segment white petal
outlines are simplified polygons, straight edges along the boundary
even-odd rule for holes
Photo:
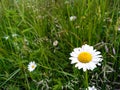
[[[71,64],[73,64],[79,62],[77,58],[73,57],[69,58],[71,60]]]
[[[80,48],[76,48],[75,47],[74,52],[78,52],[82,49]]]
[[[86,67],[83,67],[83,71],[85,72],[87,70]]]
[[[69,54],[73,57],[79,57],[77,56],[79,55],[74,52],[73,52]]]
[[[99,66],[101,66],[101,63],[96,64]]]
[[[78,69],[79,69],[83,68],[83,64],[82,63],[78,63],[78,67],[77,65]]]

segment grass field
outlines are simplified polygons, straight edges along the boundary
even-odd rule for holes
[[[120,29],[120,0],[0,0],[0,89],[3,90],[84,90],[89,87],[95,86],[96,90],[120,90]],[[95,69],[87,71],[87,80],[85,80],[85,72],[81,69],[76,68],[74,64],[71,64],[70,55],[74,48],[80,47],[85,44],[87,44],[94,47],[96,50],[100,51],[104,61],[101,62],[101,66],[97,66]],[[28,69],[28,64],[33,61],[37,64],[36,68],[30,72]],[[74,17],[71,20],[70,17]]]

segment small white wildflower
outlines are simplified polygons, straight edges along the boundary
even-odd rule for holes
[[[105,45],[105,49],[108,54],[109,50],[107,46],[108,45]]]
[[[19,35],[15,33],[16,34],[12,34],[12,37],[17,37]]]
[[[31,73],[34,69],[35,71],[36,66],[37,66],[35,62],[33,61],[31,61],[28,65],[28,69]]]
[[[71,16],[70,19],[70,21],[74,21],[78,18],[75,16]]]
[[[9,38],[9,36],[4,36],[6,37],[2,37],[5,38],[7,41]]]
[[[109,16],[108,18],[105,19],[105,21],[110,22],[111,24],[112,20]]]
[[[39,15],[35,18],[40,19],[44,18],[40,15]]]
[[[81,27],[78,25],[74,28],[79,29]]]
[[[118,31],[120,31],[120,25],[118,28]]]
[[[116,53],[115,48],[113,48],[113,53],[115,56]]]
[[[117,13],[120,14],[120,11]]]
[[[25,38],[24,39],[24,43],[25,41],[26,45],[29,45],[29,41]]]
[[[65,4],[69,4],[70,2],[69,1],[65,1]]]
[[[53,46],[57,46],[58,45],[58,41],[56,39],[53,43]]]
[[[98,90],[94,87],[96,86],[91,86],[93,87],[87,87],[89,88],[85,90]]]
[[[16,48],[19,49],[20,49],[19,44],[16,42],[13,43]]]

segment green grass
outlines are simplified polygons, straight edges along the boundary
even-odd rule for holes
[[[118,31],[118,27],[120,27],[120,0],[0,0],[0,88],[4,90],[14,90],[12,89],[19,90],[79,90],[77,89],[83,90],[84,86],[84,72],[74,67],[75,65],[69,64],[71,63],[69,59],[71,53],[73,49],[77,47],[81,47],[84,43],[92,46],[97,50],[101,51],[103,58],[102,65],[96,68],[92,71],[88,71],[89,80],[88,78],[89,86],[95,86],[99,90],[111,90],[120,89],[120,80],[119,82],[120,74],[120,31]],[[27,67],[30,61],[35,61],[37,65],[36,69],[32,72],[28,71]],[[78,18],[74,21],[69,21],[70,16],[75,16]],[[57,46],[53,46],[53,42],[56,40],[59,42]],[[12,35],[17,34],[17,37]],[[68,1],[68,3],[65,2]],[[8,39],[5,38],[8,37]]]

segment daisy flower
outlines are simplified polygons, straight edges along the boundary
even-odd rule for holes
[[[56,39],[53,43],[53,46],[57,46],[58,45],[58,41]]]
[[[70,21],[74,21],[78,18],[75,16],[71,16],[70,19]]]
[[[35,69],[37,65],[36,64],[34,61],[31,61],[28,65],[28,70],[31,72]]]
[[[84,45],[80,48],[75,48],[71,54],[70,52],[71,57],[69,59],[71,60],[71,64],[76,64],[75,67],[77,67],[79,69],[83,69],[83,71],[90,70],[94,70],[92,69],[96,68],[96,65],[102,65],[100,63],[103,59],[102,60],[102,55],[99,54],[102,54],[98,51],[95,50],[97,49],[93,49],[93,46],[90,46],[86,44]]]
[[[94,87],[96,86],[91,86],[93,87],[87,87],[89,88],[85,90],[98,90]]]

